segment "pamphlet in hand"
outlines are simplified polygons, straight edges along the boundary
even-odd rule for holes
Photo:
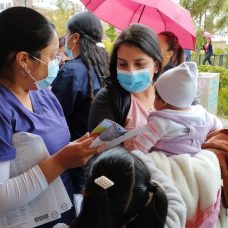
[[[129,130],[127,130],[117,123],[113,121],[106,119],[105,119],[91,132],[93,133],[90,134],[95,135],[97,134],[98,136],[91,145],[90,147],[93,148],[102,145],[104,142],[105,144],[105,149],[107,149],[111,148],[120,144],[128,139],[133,137],[140,133],[143,129],[143,128],[134,129],[127,131]]]

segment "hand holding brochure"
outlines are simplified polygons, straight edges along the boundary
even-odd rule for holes
[[[104,142],[105,144],[105,148],[107,149],[111,148],[120,144],[128,139],[133,137],[140,133],[143,129],[142,128],[134,129],[128,131],[120,125],[113,121],[106,119],[104,119],[92,132],[91,134],[97,134],[98,136],[91,145],[90,147],[93,148],[102,145]]]

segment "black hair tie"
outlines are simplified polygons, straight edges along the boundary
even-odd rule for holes
[[[152,193],[155,193],[158,187],[158,185],[153,182],[150,182],[148,186],[148,191]]]
[[[165,189],[161,184],[160,182],[153,180],[152,180],[148,186],[148,191],[154,193],[157,191],[157,188],[161,188],[164,192],[165,190]]]

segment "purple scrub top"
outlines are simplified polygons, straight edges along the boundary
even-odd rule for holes
[[[38,90],[29,92],[34,112],[32,112],[23,106],[13,93],[12,93],[6,88],[0,84],[0,161],[5,161],[14,159],[16,155],[16,151],[12,144],[12,134],[23,131],[38,135],[42,137],[50,154],[51,155],[55,153],[70,142],[70,135],[68,127],[61,107],[58,101],[53,93],[48,89]],[[72,190],[72,184],[68,172],[65,172],[61,177],[71,199],[73,195]]]

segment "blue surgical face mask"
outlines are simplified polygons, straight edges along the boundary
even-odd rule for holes
[[[56,77],[58,72],[59,68],[60,57],[57,56],[56,58],[48,62],[48,64],[45,62],[33,56],[33,58],[34,58],[44,64],[48,65],[48,76],[45,78],[41,80],[37,80],[31,75],[30,71],[27,72],[31,78],[35,81],[35,84],[38,90],[39,89],[48,88],[52,83]]]
[[[70,59],[73,59],[73,56],[72,51],[75,45],[73,46],[71,50],[68,48],[68,43],[67,45],[68,42],[74,34],[73,34],[68,38],[66,38],[65,47],[64,45],[65,51],[67,55]]]
[[[149,69],[147,68],[139,70],[133,71],[126,71],[117,69],[117,78],[121,86],[122,87],[126,90],[131,93],[136,93],[145,91],[151,84],[152,82],[152,78],[150,74],[150,70],[154,65],[153,63],[153,66]]]
[[[68,48],[67,43],[66,41],[64,48],[65,48],[66,55],[71,59],[73,58],[72,53],[72,51]]]
[[[59,69],[59,63],[54,59],[55,60],[51,60],[48,64],[48,76],[44,79],[40,80],[36,82],[35,83],[38,89],[46,88],[50,86],[56,77]]]

